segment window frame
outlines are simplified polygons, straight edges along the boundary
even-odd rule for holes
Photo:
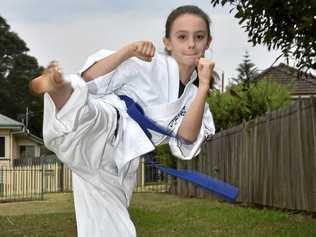
[[[1,135],[0,138],[0,160],[8,159],[6,157],[6,137]],[[2,138],[3,140],[3,154],[1,154],[2,149],[1,148]]]
[[[19,154],[19,158],[21,159],[25,158],[29,158],[31,157],[31,158],[35,157],[36,151],[36,145],[30,144],[22,144],[18,145],[19,149],[18,150]],[[26,151],[26,147],[32,147],[33,149],[33,156],[24,156],[26,155],[22,156],[21,149],[23,147],[25,148],[24,153],[25,155]]]

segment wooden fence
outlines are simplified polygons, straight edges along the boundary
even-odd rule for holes
[[[27,166],[25,167],[0,167],[0,202],[8,201],[27,200],[35,200],[43,198],[43,169],[40,167]]]
[[[26,160],[21,160],[13,165],[8,167],[0,167],[0,202],[24,200],[35,200],[43,198],[43,193],[54,192],[72,191],[72,178],[70,169],[57,160],[46,159],[42,160],[38,159],[30,159]]]
[[[288,209],[303,210],[316,212],[316,98],[297,101],[287,108],[268,113],[264,116],[216,134],[211,141],[205,144],[199,157],[189,162],[178,161],[178,167],[183,168],[197,170],[240,187],[239,202]],[[203,197],[211,194],[203,190],[185,182],[178,180],[177,193],[186,196],[196,196]]]
[[[27,158],[14,160],[13,167],[33,167],[33,168],[37,167],[42,168],[43,172],[43,192],[55,192],[72,191],[72,178],[71,171],[68,167],[58,160],[55,155],[51,155],[38,158]]]
[[[35,200],[43,198],[43,193],[58,192],[72,191],[72,179],[71,170],[58,160],[54,155],[50,157],[32,158],[17,159],[13,161],[13,165],[8,167],[0,167],[0,202],[16,201],[21,200]],[[173,188],[174,190],[176,180],[168,175],[162,173],[156,168],[145,162],[145,158],[141,158],[137,176],[137,182],[134,192],[168,192]]]
[[[72,178],[71,171],[68,167],[63,164],[59,162],[54,162],[56,163],[43,164],[44,175],[43,182],[43,192],[65,192],[72,191]]]
[[[136,184],[134,191],[135,192],[159,192],[161,193],[166,192],[170,192],[171,189],[176,187],[175,186],[176,179],[162,172],[157,168],[153,166],[150,162],[146,162],[146,156],[150,156],[151,158],[153,157],[151,153],[149,153],[140,158],[140,161],[137,173],[137,177]],[[155,157],[155,158],[159,160],[159,157]]]

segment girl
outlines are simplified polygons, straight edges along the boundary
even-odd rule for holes
[[[173,154],[182,159],[190,159],[197,155],[201,144],[207,137],[215,132],[212,116],[205,102],[210,88],[214,62],[204,58],[205,51],[211,43],[210,20],[202,10],[194,6],[182,6],[171,12],[166,23],[166,33],[163,40],[166,50],[165,54],[155,53],[155,47],[151,42],[141,41],[128,44],[116,52],[102,50],[89,57],[79,74],[69,75],[62,75],[57,64],[53,62],[42,75],[31,82],[31,88],[35,93],[44,94],[44,117],[43,134],[45,145],[73,170],[73,188],[77,222],[78,236],[136,236],[135,228],[129,217],[127,209],[136,180],[136,173],[140,156],[151,151],[159,144],[168,143]],[[176,135],[170,137],[155,131],[145,129],[129,115],[130,108],[135,105],[157,124]],[[126,103],[121,98],[128,98],[133,104]]]

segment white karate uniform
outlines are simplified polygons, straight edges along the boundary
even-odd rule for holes
[[[60,111],[56,111],[55,105],[47,93],[44,97],[44,115],[43,134],[45,145],[51,150],[55,152],[58,158],[73,170],[73,189],[77,223],[78,237],[91,236],[95,237],[104,236],[123,237],[136,236],[135,228],[129,216],[127,209],[136,181],[136,174],[140,156],[153,150],[155,146],[164,143],[168,143],[173,154],[181,159],[190,159],[198,154],[201,144],[207,136],[215,133],[212,116],[207,105],[205,107],[203,121],[199,136],[193,145],[183,144],[178,140],[151,131],[152,140],[148,139],[144,132],[134,120],[127,115],[125,103],[116,95],[126,95],[142,106],[146,115],[161,125],[177,132],[184,115],[193,99],[197,89],[192,83],[196,77],[196,73],[193,74],[182,95],[178,99],[179,77],[178,65],[174,59],[166,55],[157,53],[151,63],[144,62],[136,58],[132,58],[124,62],[112,72],[87,83],[82,80],[80,74],[96,62],[113,52],[105,50],[101,50],[88,58],[86,63],[78,74],[66,75],[65,79],[70,81],[74,90],[70,98]],[[117,120],[116,108],[120,114],[121,119]]]

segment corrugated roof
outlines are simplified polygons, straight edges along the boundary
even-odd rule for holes
[[[23,123],[19,122],[8,117],[2,114],[0,114],[0,127],[3,128],[19,128],[23,127]]]
[[[300,72],[300,71],[285,64],[282,63],[277,66],[268,68],[257,76],[257,79],[261,80],[262,79],[266,79],[274,81],[284,85],[292,85],[291,92],[290,90],[291,95],[316,95],[316,77],[310,74],[305,74]]]
[[[0,114],[0,128],[12,129],[14,130],[13,133],[16,137],[17,136],[27,137],[35,142],[39,143],[40,144],[44,144],[42,139],[30,133],[28,130],[26,131],[22,128],[24,127],[23,123],[17,121],[6,116],[2,114]]]

